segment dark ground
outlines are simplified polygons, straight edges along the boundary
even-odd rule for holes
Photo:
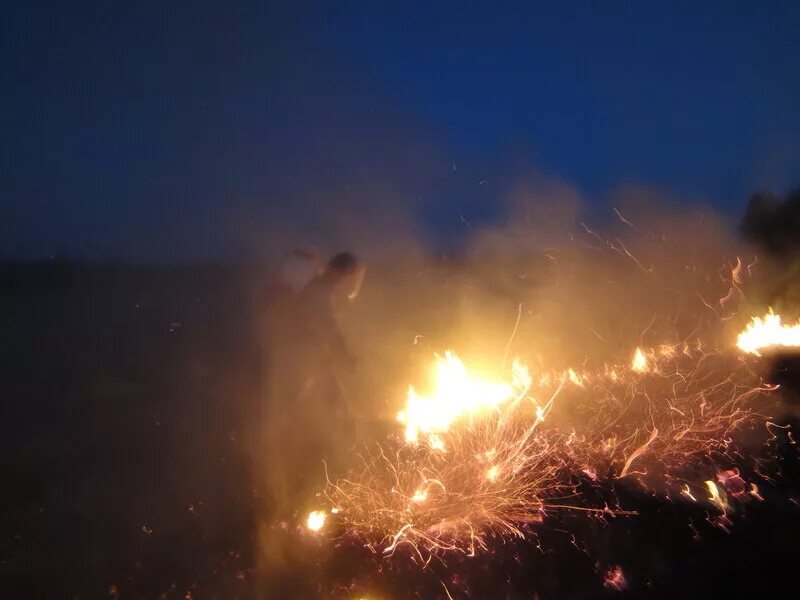
[[[254,543],[259,495],[254,480],[255,416],[259,415],[259,350],[251,315],[252,281],[246,273],[222,268],[157,268],[93,267],[52,263],[0,266],[0,400],[3,431],[0,449],[0,598],[251,598],[256,596]],[[735,516],[730,534],[708,523],[708,508],[644,497],[639,491],[618,490],[623,503],[635,504],[641,516],[576,527],[569,517],[555,517],[539,530],[539,541],[497,546],[494,555],[436,565],[424,573],[408,568],[407,561],[380,561],[358,547],[346,545],[332,554],[309,548],[320,568],[293,596],[308,599],[322,594],[312,590],[341,590],[341,597],[359,597],[369,590],[371,598],[444,597],[441,579],[456,598],[468,591],[471,598],[573,598],[620,595],[626,597],[760,597],[786,586],[786,597],[797,595],[796,547],[800,526],[800,476],[796,448],[786,439],[780,477],[762,491],[768,502],[752,502]],[[622,565],[630,585],[621,593],[602,587],[602,575],[611,565]]]
[[[4,268],[0,280],[1,382],[3,414],[2,461],[3,478],[0,574],[17,598],[105,598],[113,585],[127,598],[126,587],[152,598],[176,584],[181,596],[192,586],[223,591],[228,598],[247,587],[246,572],[253,562],[249,533],[252,528],[252,488],[245,430],[258,382],[257,357],[245,316],[248,308],[236,273],[219,269],[86,268],[60,264]]]

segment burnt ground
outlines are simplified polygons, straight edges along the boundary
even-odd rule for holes
[[[261,362],[251,314],[251,290],[246,273],[219,267],[189,268],[95,267],[52,263],[0,266],[0,401],[3,432],[0,442],[0,595],[5,598],[257,598],[255,540],[262,495],[254,477]],[[709,523],[707,507],[658,499],[624,487],[617,490],[623,504],[636,505],[639,517],[615,519],[606,525],[556,514],[524,542],[494,545],[492,554],[433,564],[423,572],[404,559],[383,560],[344,540],[336,550],[310,538],[299,543],[308,564],[288,588],[267,597],[312,598],[318,597],[425,598],[444,597],[443,582],[455,598],[734,597],[796,587],[796,547],[800,524],[800,474],[795,446],[785,439],[779,477],[762,489],[766,502],[750,502],[735,515],[729,533]],[[603,587],[603,574],[614,565],[622,566],[629,585],[624,591]],[[794,385],[796,364],[784,360],[780,372],[786,386]]]

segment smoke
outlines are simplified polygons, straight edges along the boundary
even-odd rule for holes
[[[474,370],[499,374],[510,367],[512,358],[519,357],[534,373],[570,367],[602,368],[603,364],[629,364],[636,348],[651,349],[690,343],[695,352],[719,353],[731,359],[736,333],[752,315],[751,297],[760,267],[751,248],[740,243],[728,221],[698,203],[688,204],[656,190],[633,185],[623,186],[610,196],[604,219],[591,219],[580,192],[564,181],[536,174],[515,185],[503,200],[504,210],[499,224],[468,229],[464,252],[446,257],[429,250],[412,208],[403,202],[403,194],[380,191],[381,203],[372,203],[377,188],[364,187],[350,192],[320,212],[314,226],[330,231],[316,245],[332,250],[351,249],[367,257],[368,271],[362,292],[356,301],[343,306],[338,319],[359,366],[352,372],[337,371],[337,384],[357,423],[355,433],[335,439],[330,454],[353,459],[353,442],[383,441],[401,431],[394,417],[403,404],[408,384],[425,387],[433,355],[452,349]],[[552,422],[567,427],[583,418],[576,406],[553,411]],[[326,405],[306,405],[302,424],[325,423]],[[306,502],[297,505],[298,514],[316,508],[311,491]],[[320,462],[303,467],[316,472],[320,490],[324,480]],[[644,417],[645,408],[627,413]],[[305,429],[301,435],[316,435],[312,429]]]
[[[754,297],[762,306],[770,305],[778,311],[795,317],[800,305],[800,286],[797,282],[800,274],[800,203],[800,188],[782,198],[769,192],[762,192],[752,195],[740,224],[740,231],[744,239],[753,245],[759,253],[762,265],[759,274],[759,286]]]
[[[740,225],[740,229],[744,238],[759,247],[773,259],[795,258],[800,252],[800,237],[798,233],[800,229],[800,188],[781,198],[770,192],[760,192],[753,195],[748,204]]]
[[[285,252],[303,243],[324,254],[347,249],[365,257],[369,268],[358,300],[341,307],[339,321],[359,365],[354,373],[340,373],[340,384],[357,416],[383,433],[391,423],[408,384],[425,377],[432,355],[452,348],[469,364],[488,370],[503,369],[515,355],[530,364],[550,368],[612,359],[626,361],[636,347],[675,343],[704,331],[714,335],[712,343],[725,344],[749,316],[750,272],[758,273],[752,251],[740,244],[726,221],[710,210],[641,186],[623,186],[608,199],[609,206],[599,226],[588,220],[586,204],[579,191],[568,183],[537,173],[522,180],[503,200],[504,216],[499,224],[470,230],[464,252],[446,257],[431,250],[414,215],[414,206],[404,202],[403,194],[365,185],[331,198],[308,223],[305,236],[291,227],[270,236],[268,247],[283,246]]]
[[[606,217],[597,225],[590,219],[579,191],[564,182],[539,176],[518,187],[507,199],[506,219],[501,225],[476,231],[465,257],[448,265],[448,292],[435,294],[450,320],[447,340],[478,361],[512,352],[545,364],[576,363],[608,357],[610,352],[627,352],[637,345],[675,342],[698,328],[731,316],[745,296],[732,290],[731,272],[740,260],[750,263],[726,222],[710,210],[697,206],[689,207],[658,192],[639,186],[625,186],[610,198]]]

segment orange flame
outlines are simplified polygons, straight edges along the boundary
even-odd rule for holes
[[[640,348],[636,348],[631,367],[633,371],[641,373],[647,372],[649,370],[647,358]]]
[[[781,315],[775,315],[771,309],[764,317],[753,317],[747,328],[738,335],[737,346],[744,352],[760,356],[760,350],[772,347],[800,347],[800,322],[793,325],[784,325],[781,321]]]
[[[495,410],[510,400],[523,397],[532,382],[526,368],[518,362],[514,362],[511,382],[486,380],[473,376],[459,358],[452,351],[447,351],[443,357],[437,357],[434,390],[430,395],[419,395],[412,385],[409,390],[405,409],[398,414],[398,421],[405,425],[405,438],[407,442],[417,443],[420,433],[427,434],[429,444],[432,448],[444,450],[444,445],[437,433],[447,431],[453,422],[467,415],[476,416],[486,411]]]
[[[324,511],[313,511],[309,513],[307,518],[306,525],[309,530],[313,532],[317,532],[321,530],[324,525],[326,521],[327,516]]]

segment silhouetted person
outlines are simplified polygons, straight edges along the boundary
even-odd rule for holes
[[[342,252],[332,257],[327,263],[297,295],[293,309],[293,340],[291,352],[292,365],[285,375],[291,377],[290,394],[285,401],[291,403],[282,412],[290,418],[283,433],[289,432],[302,445],[294,453],[300,468],[291,473],[291,486],[301,497],[311,493],[323,482],[320,460],[326,459],[330,465],[352,441],[354,427],[345,396],[340,385],[340,373],[354,369],[355,360],[345,341],[334,313],[337,304],[351,300],[358,294],[365,269],[351,252]]]
[[[314,495],[325,483],[322,459],[329,461],[351,443],[353,427],[337,373],[354,368],[355,360],[347,346],[335,316],[334,306],[358,295],[365,268],[350,252],[342,252],[332,257],[296,294],[285,286],[281,302],[272,306],[269,320],[273,323],[269,344],[270,365],[268,375],[266,436],[264,474],[272,501],[260,535],[262,574],[276,586],[301,558],[293,555],[298,548],[287,531],[302,522],[302,517],[314,504]]]
[[[332,375],[333,371],[338,368],[353,368],[354,359],[343,338],[334,314],[334,304],[346,297],[352,299],[357,295],[364,269],[350,252],[342,252],[331,258],[323,270],[314,277],[299,293],[296,300],[295,313],[297,338],[304,375],[303,387],[300,391],[300,399],[304,398],[310,388],[316,387],[321,380]]]

